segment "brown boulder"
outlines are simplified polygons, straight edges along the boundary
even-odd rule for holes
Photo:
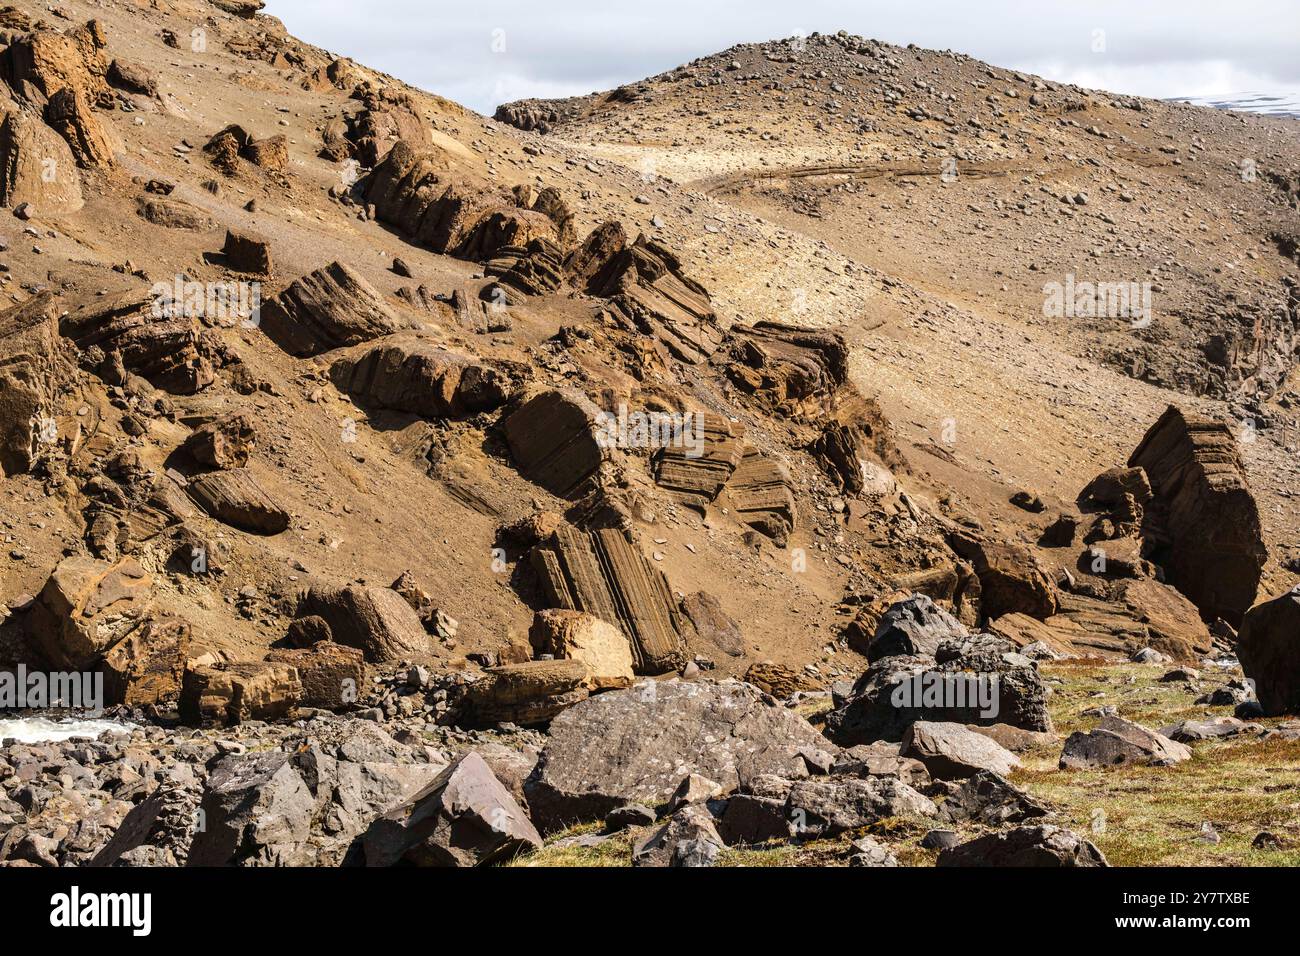
[[[249,533],[263,535],[276,535],[288,528],[290,521],[289,513],[271,498],[246,468],[235,468],[231,470],[213,472],[197,476],[190,481],[188,490],[192,498],[214,519]]]
[[[804,673],[790,666],[769,661],[760,661],[753,664],[748,668],[744,676],[744,680],[779,699],[785,699],[800,691],[814,691],[822,689],[820,684]]]
[[[248,662],[216,667],[201,667],[185,671],[180,702],[180,716],[186,724],[197,726],[212,724],[232,725],[251,720],[271,721],[289,716],[299,704],[303,689],[295,669],[287,664],[267,662]]]
[[[599,437],[600,410],[581,393],[573,390],[543,392],[530,399],[503,421],[502,426],[513,457],[525,476],[560,497],[579,497],[599,470],[605,458],[605,450]]]
[[[121,367],[142,377],[158,388],[177,394],[192,394],[205,388],[215,380],[210,346],[198,331],[193,317],[177,314],[165,306],[160,294],[170,287],[160,284],[150,289],[134,289],[111,296],[89,300],[60,319],[60,333],[72,340],[83,353],[117,354],[121,361]],[[108,376],[101,366],[101,375]]]
[[[949,544],[957,554],[971,563],[979,579],[982,611],[987,618],[996,618],[1005,614],[1022,613],[1040,620],[1055,614],[1059,606],[1057,590],[1048,574],[1028,549],[1016,544],[981,540],[962,533],[955,533],[950,536]]]
[[[127,558],[115,563],[75,555],[61,561],[47,581],[29,615],[28,626],[32,642],[48,663],[62,670],[79,670],[92,666],[104,653],[145,622],[152,607],[152,579],[134,559]]]
[[[541,654],[549,654],[557,659],[579,661],[588,666],[591,689],[627,688],[633,681],[633,656],[628,640],[618,627],[585,612],[559,609],[544,609],[536,613],[529,635],[530,644]]]
[[[234,271],[260,275],[269,275],[272,271],[272,258],[269,240],[249,233],[227,230],[222,251],[224,263],[228,268]]]
[[[41,215],[63,215],[79,211],[84,205],[80,175],[75,157],[65,141],[40,120],[24,112],[16,110],[5,114],[0,124],[0,205],[12,209],[29,202]]]
[[[652,566],[626,532],[608,528],[587,534],[567,525],[557,530],[548,543],[533,549],[530,562],[540,578],[543,600],[548,607],[588,612],[602,620],[618,625],[631,642],[635,669],[638,674],[658,674],[680,669],[686,662],[677,607],[663,572]]]
[[[406,657],[423,658],[429,656],[432,648],[426,631],[417,614],[400,594],[390,588],[370,586],[350,585],[338,588],[322,586],[309,588],[299,602],[298,617],[317,616],[325,621],[335,642],[362,649],[368,662],[380,662]]]
[[[295,669],[302,684],[301,704],[305,706],[335,710],[354,704],[359,700],[365,679],[364,653],[358,648],[350,647],[328,641],[320,641],[307,648],[275,649],[268,654],[266,660],[275,663],[290,665]]]
[[[60,90],[50,97],[44,113],[46,123],[63,137],[70,147],[78,165],[87,168],[112,166],[118,146],[115,136],[111,134],[109,129],[93,112],[84,92],[75,88],[68,87]]]
[[[527,726],[547,723],[567,708],[587,698],[592,682],[592,674],[588,664],[580,660],[554,660],[505,665],[488,669],[484,677],[469,686],[461,719],[475,726],[486,726],[506,722]]]
[[[716,597],[706,592],[696,591],[682,599],[681,608],[700,637],[712,643],[728,655],[738,657],[744,654],[743,638],[739,623],[726,614]]]
[[[176,698],[180,692],[187,659],[190,653],[191,629],[189,624],[175,616],[164,616],[148,620],[115,645],[104,655],[101,668],[105,684],[105,704],[154,705]]]
[[[211,468],[222,469],[240,468],[248,464],[256,439],[256,435],[250,415],[245,412],[232,412],[197,427],[181,446],[181,450],[197,463]]]
[[[109,66],[103,52],[107,46],[107,38],[100,21],[93,20],[64,33],[42,28],[16,39],[0,54],[0,75],[7,83],[16,96],[41,106],[59,90],[66,88],[80,90],[93,100],[106,90],[105,76]]]
[[[495,409],[505,401],[508,382],[495,368],[460,353],[450,351],[431,340],[401,335],[384,339],[336,361],[331,367],[331,378],[339,389],[351,393],[364,402],[429,418],[456,417]]]

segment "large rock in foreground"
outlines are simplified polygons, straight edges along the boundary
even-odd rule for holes
[[[1097,867],[1108,866],[1106,859],[1098,848],[1069,830],[1052,825],[1019,827],[1009,831],[990,834],[941,852],[936,865],[943,867],[989,866],[1008,867]]]
[[[478,753],[471,752],[452,763],[424,789],[374,822],[362,838],[367,866],[390,866],[400,863],[419,866],[473,866],[489,864],[542,845],[541,835]]]
[[[921,761],[934,779],[958,779],[970,777],[982,771],[990,771],[1003,776],[1020,765],[1019,758],[993,740],[956,723],[917,721],[908,728],[903,737],[900,755]]]
[[[858,679],[844,703],[827,715],[826,735],[842,746],[900,740],[909,725],[919,720],[986,726],[1001,723],[1032,731],[1051,731],[1052,723],[1047,708],[1047,691],[1033,661],[1016,652],[1011,642],[988,635],[977,635],[965,641],[944,641],[933,658],[925,655],[892,655],[879,659]]]
[[[1300,712],[1300,586],[1288,593],[1252,608],[1245,616],[1237,644],[1237,654],[1246,677],[1254,682],[1257,698],[1266,716]]]
[[[1075,732],[1067,739],[1059,765],[1061,769],[1084,769],[1134,764],[1165,766],[1176,764],[1191,757],[1191,751],[1187,746],[1141,726],[1118,717],[1105,717],[1097,728],[1088,733]]]
[[[1155,496],[1147,510],[1142,528],[1148,557],[1163,567],[1168,581],[1190,598],[1208,621],[1218,616],[1237,627],[1255,600],[1262,568],[1267,558],[1257,506],[1248,487],[1236,438],[1225,423],[1186,413],[1171,405],[1143,438],[1127,464],[1144,468]]]
[[[551,722],[549,741],[526,789],[535,821],[544,831],[558,829],[571,822],[598,820],[623,803],[665,804],[683,778],[693,773],[719,783],[725,793],[764,773],[792,780],[808,776],[808,761],[823,767],[833,747],[803,717],[766,701],[760,692],[746,683],[670,679],[597,695],[566,710]]]

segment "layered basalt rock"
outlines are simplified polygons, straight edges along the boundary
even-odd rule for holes
[[[691,505],[701,507],[716,500],[740,465],[744,452],[744,425],[714,413],[699,413],[698,432],[699,447],[689,447],[684,443],[676,443],[663,448],[656,455],[653,462],[653,473],[657,483]]]
[[[261,327],[282,349],[294,356],[310,356],[388,335],[398,330],[399,322],[373,287],[352,269],[340,262],[333,263],[299,278],[263,305],[261,311]]]
[[[201,474],[190,480],[188,487],[191,497],[213,518],[238,529],[257,535],[276,535],[289,528],[290,514],[268,494],[246,467]]]
[[[574,390],[552,390],[538,394],[526,402],[502,422],[502,428],[514,459],[525,476],[560,497],[573,498],[588,490],[606,458],[606,451],[599,437],[599,408],[586,397]]]
[[[789,471],[786,466],[753,448],[748,448],[726,486],[726,494],[741,520],[772,539],[779,545],[783,545],[796,524],[796,509]]]
[[[585,287],[589,293],[609,299],[612,307],[643,333],[655,336],[675,359],[693,364],[705,361],[717,351],[723,339],[707,290],[699,283],[685,275],[681,261],[664,246],[641,235],[631,246],[618,248],[618,235],[598,230],[587,242],[569,271],[576,277],[593,272]],[[598,266],[599,254],[605,251],[613,253],[603,265]]]
[[[729,332],[726,346],[719,357],[726,375],[739,390],[753,397],[767,410],[792,417],[815,416],[826,409],[831,398],[847,382],[848,348],[843,336],[835,332],[812,331],[770,322],[762,322],[749,327],[737,326]]]
[[[192,394],[209,386],[215,379],[211,348],[207,339],[197,328],[194,319],[164,307],[151,290],[138,289],[91,301],[60,318],[60,333],[73,341],[82,354],[82,362],[115,384],[122,370],[135,373],[163,390],[179,394]]]
[[[636,673],[658,674],[683,667],[686,655],[678,609],[665,575],[647,560],[626,532],[610,528],[588,533],[564,525],[544,544],[533,549],[530,561],[540,581],[542,595],[548,607],[587,612],[602,620],[619,626],[631,641]]]
[[[431,418],[459,417],[497,408],[506,401],[509,385],[507,378],[491,366],[442,347],[427,339],[401,336],[383,340],[335,362],[331,368],[331,377],[337,387],[352,394],[365,403]]]
[[[1163,568],[1166,580],[1188,596],[1206,619],[1220,617],[1237,627],[1255,599],[1263,567],[1267,558],[1257,506],[1249,488],[1237,442],[1227,424],[1187,413],[1172,405],[1148,431],[1128,461],[1129,466],[1143,468],[1154,495],[1141,526],[1147,556]]]

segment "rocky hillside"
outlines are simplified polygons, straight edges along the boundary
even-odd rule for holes
[[[698,865],[817,845],[812,862],[1105,863],[1105,844],[1078,795],[1116,772],[1199,760],[1197,741],[1289,747],[1300,679],[1283,651],[1297,614],[1293,582],[1295,231],[1296,132],[1287,124],[1062,89],[958,57],[839,37],[741,48],[614,93],[557,104],[509,104],[494,121],[295,39],[253,2],[184,0],[0,9],[0,261],[0,530],[0,710],[21,718],[66,703],[13,692],[26,675],[93,674],[120,732],[94,742],[10,741],[0,755],[0,862],[16,865],[484,864],[592,849],[641,865]],[[1184,696],[1157,734],[1136,701],[1062,711],[1068,667],[1122,678],[1145,666]],[[1153,321],[1044,310],[1043,281],[1149,282]]]

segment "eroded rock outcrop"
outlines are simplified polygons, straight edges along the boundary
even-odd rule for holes
[[[158,388],[178,394],[193,394],[211,385],[215,378],[213,351],[208,338],[198,330],[194,318],[165,307],[151,289],[135,289],[91,301],[60,318],[60,333],[78,346],[82,363],[113,384],[121,384],[122,371],[130,371],[146,379]]]
[[[49,447],[48,423],[54,419],[55,404],[66,370],[61,358],[56,304],[52,294],[47,291],[0,313],[0,477],[28,472]]]
[[[1149,557],[1163,568],[1168,581],[1189,597],[1207,619],[1220,617],[1237,627],[1255,599],[1262,569],[1267,557],[1256,504],[1248,486],[1236,439],[1225,423],[1186,413],[1171,405],[1144,437],[1127,462],[1131,467],[1142,467],[1155,494],[1142,526]]]
[[[539,578],[544,599],[550,607],[589,613],[602,620],[618,626],[631,642],[636,673],[657,674],[681,668],[686,661],[677,606],[664,575],[648,561],[627,533],[613,528],[587,533],[565,524],[546,542],[531,551],[531,563]]]
[[[397,336],[376,342],[336,361],[331,367],[331,377],[337,387],[354,395],[363,402],[428,418],[456,417],[495,409],[505,402],[510,382],[492,366],[441,346],[431,340],[408,336]]]
[[[0,205],[12,209],[29,202],[40,214],[59,215],[75,213],[84,206],[81,179],[76,160],[69,146],[60,136],[38,119],[23,111],[13,110],[5,114],[0,124]]]
[[[301,277],[261,306],[261,328],[285,351],[294,356],[310,356],[341,347],[354,345],[398,331],[398,322],[379,294],[355,271],[340,262],[335,262]]]

